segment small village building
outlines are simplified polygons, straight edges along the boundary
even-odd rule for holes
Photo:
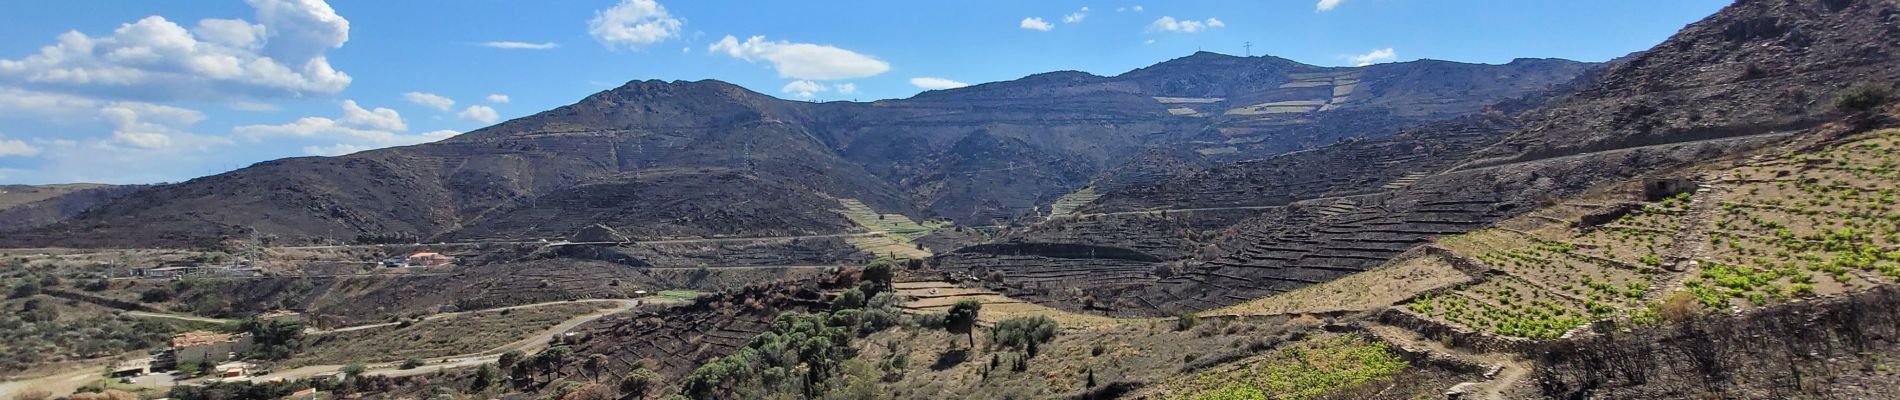
[[[189,266],[169,266],[165,267],[161,267],[146,269],[143,275],[149,277],[178,277],[193,273],[197,270],[197,267]]]
[[[446,265],[453,262],[453,258],[439,253],[431,252],[420,252],[406,257],[406,264],[410,266],[416,266],[425,267]]]
[[[255,317],[258,321],[275,323],[286,322],[302,323],[302,317],[301,313],[285,310],[276,310],[259,314]]]
[[[247,334],[232,334],[207,331],[192,331],[179,334],[172,337],[170,350],[159,356],[159,362],[174,367],[181,363],[217,363],[226,361],[249,350],[252,345],[252,338]]]

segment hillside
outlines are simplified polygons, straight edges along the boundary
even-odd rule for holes
[[[90,208],[146,188],[140,185],[66,184],[62,185],[0,185],[0,232],[16,231],[49,225],[73,217]]]
[[[1002,236],[995,245],[969,248],[938,259],[947,269],[1001,275],[993,289],[1073,307],[1073,289],[1116,302],[1104,307],[1117,313],[1151,315],[1214,308],[1327,281],[1378,266],[1437,237],[1470,232],[1559,199],[1613,182],[1663,178],[1673,169],[1739,156],[1793,137],[1838,134],[1822,124],[1845,117],[1830,101],[1855,83],[1900,81],[1900,72],[1890,68],[1900,43],[1862,38],[1895,36],[1891,2],[1741,2],[1689,27],[1652,50],[1619,60],[1581,81],[1574,92],[1549,97],[1542,105],[1504,116],[1473,117],[1424,126],[1390,138],[1350,141],[1329,147],[1203,169],[1179,179],[1117,188],[1076,209],[1079,217],[1046,223]],[[1159,217],[1178,228],[1130,236],[1117,233]],[[1087,256],[1036,250],[1058,244],[1086,244],[1098,248]],[[1173,252],[1148,254],[1150,243],[1172,241]],[[1128,254],[1113,259],[1094,254]]]
[[[364,152],[340,157],[285,159],[138,193],[62,224],[7,238],[7,245],[118,246],[204,246],[225,238],[272,240],[277,243],[565,238],[577,228],[602,223],[645,235],[760,235],[780,233],[839,233],[852,226],[841,217],[809,213],[839,207],[819,198],[856,199],[880,212],[985,225],[1010,220],[1085,185],[1120,166],[1144,152],[1173,151],[1193,164],[1252,158],[1331,143],[1345,137],[1382,137],[1405,127],[1475,112],[1489,104],[1539,92],[1572,79],[1593,64],[1556,60],[1519,60],[1499,66],[1425,60],[1354,68],[1317,67],[1272,57],[1237,57],[1203,52],[1111,77],[1061,71],[872,103],[784,101],[718,81],[676,82],[636,81],[568,105],[429,144]],[[635,203],[602,198],[649,174],[669,176]],[[754,189],[726,187],[740,181],[786,190],[768,198],[795,200],[780,204],[747,204],[762,199],[721,196]],[[740,221],[716,215],[750,209],[776,209],[804,216],[770,221]],[[1113,180],[1142,181],[1163,177],[1132,173]],[[675,171],[724,170],[710,175],[685,176]],[[657,224],[675,227],[653,230],[638,227]],[[673,211],[638,211],[658,205]]]

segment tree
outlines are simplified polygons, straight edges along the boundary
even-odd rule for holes
[[[499,356],[498,363],[501,368],[509,368],[521,361],[524,354],[519,350],[511,350]]]
[[[593,380],[597,382],[601,371],[605,366],[607,362],[607,356],[603,354],[591,354],[584,362],[584,368],[594,375]]]
[[[879,258],[868,265],[864,270],[862,276],[865,281],[873,283],[880,292],[891,287],[894,277],[893,269],[895,261],[888,258]],[[875,295],[876,292],[866,291],[866,296]]]
[[[142,291],[140,297],[140,301],[147,303],[160,303],[170,301],[173,296],[173,291],[168,288],[162,287],[155,287]]]
[[[368,370],[364,365],[352,363],[342,367],[341,371],[344,375],[346,380],[355,380]]]
[[[471,384],[473,390],[479,392],[485,390],[494,383],[497,375],[497,369],[491,364],[483,364],[477,371]]]
[[[974,329],[982,304],[974,299],[965,299],[957,302],[946,312],[945,329],[950,333],[963,333],[968,335],[970,347],[974,348]]]
[[[586,384],[567,391],[564,395],[559,398],[562,400],[611,400],[615,399],[612,388],[598,384]]]
[[[862,308],[866,303],[865,292],[855,288],[845,290],[834,304],[834,308],[840,310]]]
[[[628,372],[619,384],[619,389],[624,396],[635,398],[644,398],[656,385],[659,381],[659,375],[648,368],[642,367]]]
[[[252,357],[270,360],[279,360],[288,358],[302,348],[303,327],[301,323],[289,321],[269,321],[252,318],[241,321],[238,330],[252,334],[253,347],[250,352]]]

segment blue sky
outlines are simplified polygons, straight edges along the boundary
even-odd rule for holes
[[[403,1],[211,0],[180,2],[104,0],[0,3],[0,183],[149,183],[192,179],[282,157],[343,154],[367,149],[427,142],[565,104],[631,80],[726,80],[776,97],[822,101],[902,98],[930,89],[1001,80],[1060,69],[1112,75],[1203,50],[1232,54],[1269,54],[1315,65],[1352,65],[1426,58],[1498,64],[1521,56],[1603,61],[1651,46],[1728,3],[1715,0],[1484,1],[1446,0],[1127,1],[757,1],[605,0],[584,1],[408,0]]]

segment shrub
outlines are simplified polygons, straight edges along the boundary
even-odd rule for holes
[[[399,368],[405,370],[418,368],[424,365],[424,363],[422,360],[415,358],[410,358],[405,360],[400,364]]]
[[[844,291],[833,304],[833,308],[840,310],[862,308],[866,303],[866,299],[865,292],[857,288],[853,288]]]
[[[623,395],[635,398],[645,398],[649,391],[653,389],[660,380],[659,375],[648,368],[642,367],[629,372],[619,383],[619,389]]]
[[[1835,99],[1834,106],[1838,109],[1849,112],[1864,112],[1872,109],[1889,101],[1892,94],[1891,89],[1885,86],[1870,84],[1861,84],[1852,87],[1843,92]]]
[[[993,330],[992,337],[992,342],[999,346],[1027,351],[1027,357],[1034,357],[1039,344],[1046,343],[1053,339],[1059,329],[1058,323],[1046,316],[1015,317],[999,322]]]
[[[511,350],[499,356],[498,363],[501,368],[508,368],[513,366],[518,362],[522,360],[524,353],[519,350]]]
[[[496,368],[491,364],[483,364],[477,371],[471,383],[471,389],[478,392],[484,390],[493,384],[498,374]]]
[[[1190,312],[1183,312],[1176,317],[1176,331],[1186,331],[1193,328],[1197,323],[1197,316]]]

